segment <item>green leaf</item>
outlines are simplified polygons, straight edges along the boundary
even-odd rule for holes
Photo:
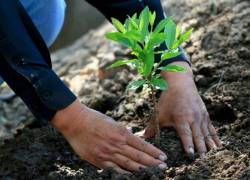
[[[127,87],[127,89],[136,90],[137,89],[146,83],[146,80],[136,80],[138,81],[134,81],[130,83],[129,84]]]
[[[167,38],[165,33],[156,33],[154,32],[150,37],[150,38],[147,44],[147,48],[154,48],[152,47],[157,46],[164,42],[166,39]]]
[[[146,36],[148,33],[149,17],[149,12],[150,12],[148,7],[146,7],[141,13],[139,19],[139,29],[141,32],[143,36],[143,38],[146,37]]]
[[[152,51],[147,51],[144,55],[144,59],[142,60],[144,60],[143,75],[144,77],[148,77],[149,75],[152,71],[152,70],[154,63],[154,52]]]
[[[117,30],[123,33],[127,32],[126,31],[126,30],[123,24],[118,20],[114,18],[111,18],[112,22],[112,23],[116,28]]]
[[[178,39],[181,32],[181,29],[178,25],[176,28],[176,33],[175,38]]]
[[[139,28],[141,30],[142,30],[148,27],[149,21],[149,14],[150,12],[148,7],[144,8],[144,9],[141,13],[139,19],[140,19]]]
[[[134,47],[131,49],[135,52],[132,52],[136,54],[142,51],[142,49],[140,45],[136,43]]]
[[[116,60],[116,62],[112,64],[112,65],[108,67],[108,69],[113,68],[119,67],[125,65],[133,63],[138,59],[133,59],[131,60]]]
[[[135,59],[137,60],[131,63],[132,67],[136,68],[139,73],[140,73],[141,68],[142,70],[141,61],[140,63],[139,59]]]
[[[156,18],[156,13],[155,10],[152,14],[150,11],[149,18],[149,22],[151,26],[153,26]]]
[[[124,26],[126,30],[127,31],[131,30],[131,27],[129,25],[129,19],[126,19],[124,25]]]
[[[186,68],[182,67],[183,66],[173,65],[166,65],[168,66],[157,68],[163,71],[173,72],[177,72],[182,73],[186,72]]]
[[[153,78],[151,81],[152,85],[157,89],[163,90],[161,91],[167,90],[168,86],[166,81],[164,79],[160,78]]]
[[[128,20],[128,25],[130,29],[131,30],[135,29],[135,30],[139,29],[138,23],[136,21],[138,20],[130,18]]]
[[[182,43],[189,39],[193,31],[193,28],[190,29],[186,32],[180,36],[179,40],[177,40],[173,47],[173,49],[175,49],[179,47]]]
[[[136,13],[131,17],[133,20],[137,19],[137,13]]]
[[[127,38],[132,39],[138,42],[143,42],[143,39],[145,38],[143,38],[141,33],[139,31],[135,30],[132,30],[127,32],[126,31],[125,35]]]
[[[176,52],[167,52],[162,54],[161,59],[162,61],[170,59],[178,56],[182,54],[182,52],[178,51]]]
[[[191,35],[193,31],[193,28],[190,29],[182,35],[181,34],[181,38],[180,36],[181,41],[185,42],[184,41],[188,40]]]
[[[121,44],[127,47],[133,47],[133,45],[130,40],[125,37],[124,34],[123,34],[119,32],[110,32],[112,33],[108,33],[104,36],[106,36],[106,38],[119,43],[120,44]]]
[[[154,32],[158,33],[164,30],[164,29],[167,24],[171,19],[169,16],[168,18],[161,20],[156,27],[154,31]]]
[[[127,30],[127,31],[134,30],[138,30],[139,29],[138,22],[136,21],[138,21],[137,17],[137,13],[135,13],[132,17],[128,17],[125,21],[125,26]]]
[[[166,33],[167,37],[166,41],[165,41],[168,48],[168,49],[172,49],[172,47],[176,39],[175,36],[176,38],[176,25],[173,20],[170,20],[167,24],[164,31]]]

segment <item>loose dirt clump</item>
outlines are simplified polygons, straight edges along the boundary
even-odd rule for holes
[[[4,99],[0,104],[0,112],[4,119],[0,118],[1,130],[0,137],[3,144],[0,148],[0,179],[96,179],[103,180],[107,179],[138,180],[177,179],[250,179],[250,63],[250,2],[246,0],[220,0],[215,4],[210,4],[210,1],[188,1],[184,0],[176,1],[171,0],[163,2],[168,14],[174,15],[175,19],[186,28],[192,27],[196,28],[190,42],[184,46],[190,56],[197,86],[210,114],[212,120],[224,144],[223,148],[217,151],[211,151],[201,158],[197,155],[192,158],[185,156],[181,143],[174,129],[164,129],[161,133],[162,142],[160,147],[168,156],[167,162],[169,167],[163,172],[156,168],[151,168],[132,175],[121,175],[110,170],[100,171],[88,163],[79,159],[73,152],[63,137],[50,126],[36,123],[30,124],[33,118],[19,99],[15,97],[8,100]],[[131,79],[138,78],[130,74],[126,68],[108,72],[104,69],[116,60],[128,56],[127,50],[108,42],[104,38],[104,34],[112,28],[110,25],[104,24],[99,30],[93,31],[83,37],[70,47],[53,54],[53,60],[54,68],[65,82],[80,98],[82,102],[112,117],[120,123],[129,128],[135,133],[143,130],[152,105],[148,100],[148,95],[125,91],[125,87]],[[0,91],[8,91],[4,87]],[[26,124],[30,125],[23,129]],[[150,142],[154,144],[153,138]]]

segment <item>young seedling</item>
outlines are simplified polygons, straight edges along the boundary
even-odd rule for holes
[[[134,90],[142,86],[145,88],[149,89],[154,107],[150,121],[154,121],[157,131],[156,138],[156,142],[160,144],[160,132],[157,106],[156,91],[158,90],[166,91],[168,86],[166,81],[161,77],[161,71],[176,72],[182,73],[186,71],[186,69],[180,66],[174,65],[160,66],[163,62],[180,55],[179,46],[189,38],[193,30],[191,29],[181,35],[181,28],[177,26],[171,17],[168,17],[162,20],[157,24],[155,24],[156,14],[155,12],[151,12],[147,6],[139,15],[135,14],[131,17],[127,18],[123,25],[119,20],[112,18],[112,22],[118,32],[107,33],[105,38],[116,42],[132,50],[131,53],[134,57],[133,59],[118,60],[109,67],[112,68],[116,68],[124,65],[128,65],[135,69],[140,76],[140,80],[132,81],[126,88]],[[166,44],[168,50],[161,51],[157,50],[162,43]],[[161,54],[161,58],[159,62],[155,61],[155,54]]]

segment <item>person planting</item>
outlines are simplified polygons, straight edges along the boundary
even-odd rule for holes
[[[114,32],[106,34],[107,38],[131,49],[132,50],[131,54],[136,57],[134,59],[126,60],[118,60],[112,64],[110,68],[116,68],[125,65],[131,65],[140,75],[142,79],[131,82],[127,87],[134,90],[142,86],[146,87],[150,90],[152,102],[153,102],[154,108],[150,121],[155,126],[156,132],[156,141],[159,146],[160,140],[160,132],[158,114],[159,113],[157,105],[156,94],[156,90],[159,89],[163,91],[167,91],[167,83],[161,75],[161,71],[176,72],[185,72],[185,68],[177,65],[171,65],[161,66],[165,61],[178,56],[182,53],[179,49],[179,46],[188,39],[192,32],[192,29],[181,35],[180,27],[176,26],[173,20],[169,17],[162,20],[158,24],[154,26],[156,16],[156,12],[151,12],[147,6],[137,18],[137,14],[135,14],[131,17],[127,18],[124,25],[118,20],[114,18],[111,18],[113,24],[119,32]],[[162,51],[156,50],[164,42],[168,49]],[[155,54],[161,54],[160,61],[156,62],[155,59]]]
[[[125,127],[122,127],[109,117],[89,108],[82,104],[70,90],[66,87],[52,69],[48,47],[52,45],[61,29],[63,22],[65,5],[63,0],[9,0],[0,2],[0,74],[2,78],[26,104],[37,119],[50,121],[54,127],[58,129],[67,140],[77,154],[83,159],[100,168],[105,169],[111,167],[119,172],[138,171],[142,168],[153,166],[157,166],[163,169],[167,166],[165,162],[167,158],[165,154],[160,150],[129,132]],[[160,127],[167,127],[171,126],[175,128],[181,139],[186,153],[193,155],[195,147],[200,154],[204,154],[209,149],[213,149],[222,145],[211,122],[205,106],[198,93],[192,77],[192,71],[189,65],[190,64],[183,52],[181,54],[166,61],[170,65],[180,65],[186,69],[187,73],[180,73],[162,72],[162,78],[168,82],[169,87],[168,91],[163,91],[158,103],[159,111],[158,118]],[[152,12],[156,11],[155,18],[155,25],[165,18],[160,0],[86,0],[104,14],[109,21],[113,17],[124,23],[127,17],[140,12],[147,6]],[[149,137],[154,135],[156,131],[155,127],[151,122],[146,129],[145,133],[145,137]],[[165,51],[167,47],[163,44],[158,51]]]

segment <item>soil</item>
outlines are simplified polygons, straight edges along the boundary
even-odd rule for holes
[[[210,114],[212,120],[223,142],[224,147],[216,151],[210,151],[202,158],[197,155],[192,160],[185,155],[178,137],[174,129],[163,129],[161,136],[162,141],[160,147],[168,156],[168,167],[164,172],[154,167],[132,175],[121,175],[110,170],[100,171],[88,163],[79,159],[73,152],[61,135],[49,125],[34,121],[29,111],[17,97],[9,98],[4,98],[0,104],[0,136],[2,145],[0,149],[0,179],[103,179],[142,180],[173,179],[177,180],[188,179],[250,179],[250,38],[250,2],[246,0],[219,0],[214,6],[208,1],[187,1],[183,0],[177,1],[170,0],[163,2],[168,14],[172,14],[185,28],[194,27],[195,31],[190,41],[185,46],[187,52],[190,56],[197,86]],[[82,102],[112,117],[120,123],[129,128],[134,132],[138,132],[144,128],[152,105],[148,101],[148,96],[138,92],[126,92],[125,88],[129,81],[138,77],[128,72],[127,68],[106,72],[105,68],[116,59],[128,56],[128,51],[105,40],[103,34],[112,28],[109,24],[105,24],[98,29],[87,34],[70,47],[52,55],[55,70],[69,87],[79,96]],[[1,92],[9,93],[8,87],[2,87]],[[150,142],[154,144],[154,140],[151,138]]]

